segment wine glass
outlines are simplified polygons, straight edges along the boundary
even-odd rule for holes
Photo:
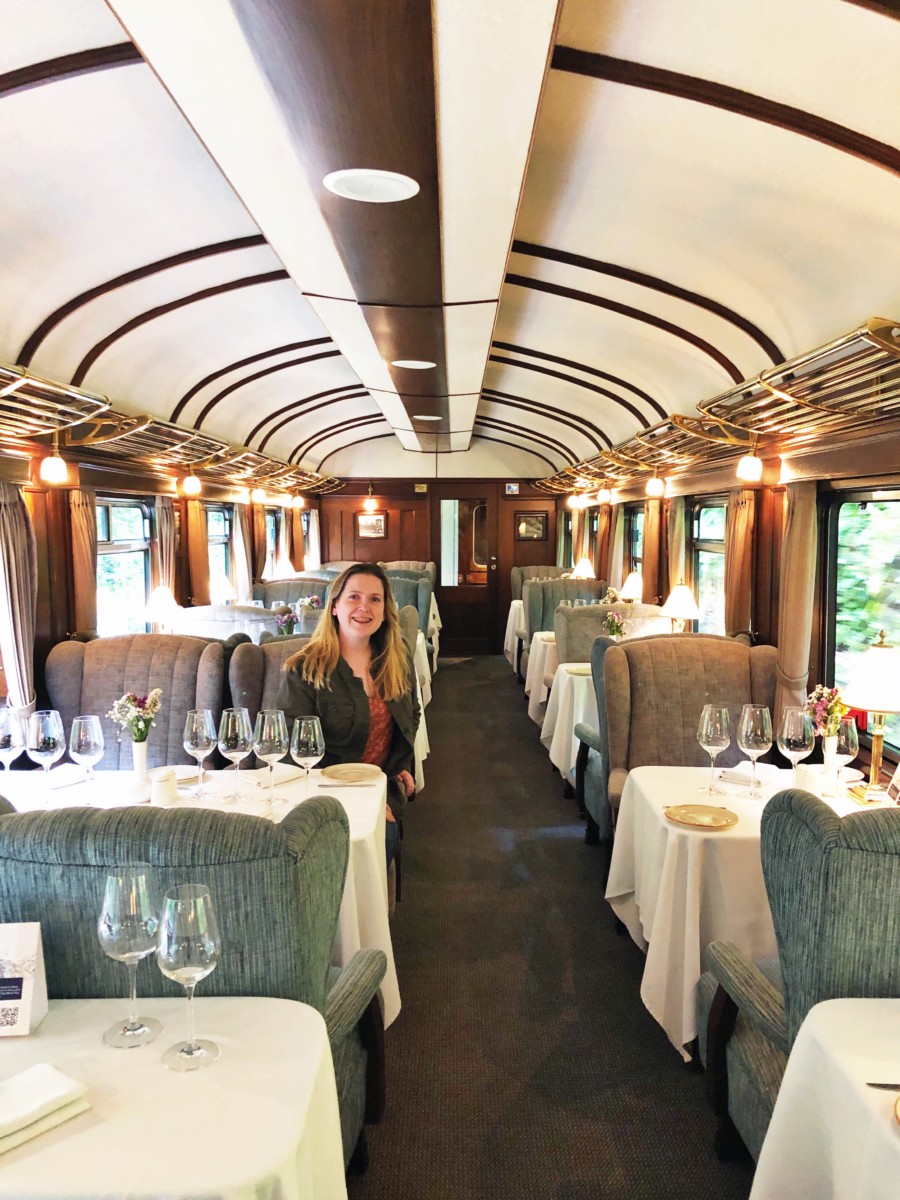
[[[268,803],[270,808],[274,806],[275,801],[274,788],[274,766],[289,750],[289,740],[285,715],[281,709],[261,709],[257,716],[253,737],[253,749],[257,757],[266,763],[269,769],[269,790]]]
[[[184,985],[188,1003],[188,1039],[171,1047],[163,1055],[163,1063],[173,1071],[189,1071],[207,1067],[219,1057],[219,1047],[215,1042],[195,1037],[193,995],[196,984],[212,972],[217,964],[220,947],[220,941],[216,918],[209,889],[202,884],[189,884],[176,887],[166,892],[164,901],[157,948],[157,963],[164,976]]]
[[[714,786],[714,772],[715,760],[722,751],[729,747],[731,740],[730,716],[728,707],[711,704],[705,704],[702,711],[697,734],[698,742],[710,757],[710,773],[708,786],[704,789],[710,795],[721,795],[722,790]]]
[[[33,762],[43,767],[46,786],[49,792],[49,772],[52,765],[65,753],[66,747],[63,723],[59,712],[55,710],[38,710],[29,716],[26,745],[26,753]]]
[[[812,718],[802,707],[784,707],[777,737],[777,744],[780,751],[792,763],[792,786],[797,787],[797,763],[807,757],[813,751],[815,734]]]
[[[183,737],[183,746],[187,754],[196,760],[198,768],[198,783],[194,793],[194,799],[202,799],[205,795],[203,786],[204,780],[204,759],[216,748],[217,736],[212,712],[208,709],[201,710],[189,710],[186,715]]]
[[[840,795],[844,795],[845,787],[843,779],[844,767],[857,756],[859,749],[858,732],[856,720],[853,716],[846,715],[841,717],[838,725],[836,750],[834,757],[838,767],[838,791]]]
[[[151,1018],[141,1018],[137,1011],[137,968],[139,961],[155,950],[159,919],[160,903],[154,875],[149,864],[136,863],[116,867],[107,877],[101,913],[98,922],[98,935],[101,947],[108,956],[127,965],[130,983],[130,1002],[126,1023],[117,1023],[103,1033],[103,1041],[109,1045],[122,1048],[134,1047],[154,1040],[162,1030],[161,1022]]]
[[[3,707],[0,711],[0,760],[3,764],[4,770],[8,770],[12,762],[19,757],[25,746],[25,737],[21,721],[17,713],[8,707]]]
[[[745,704],[742,709],[738,730],[737,741],[739,748],[751,759],[752,767],[750,790],[751,796],[758,797],[761,789],[757,776],[756,760],[772,746],[772,729],[770,713],[767,706],[758,704]]]
[[[218,747],[223,756],[233,763],[235,768],[235,789],[233,795],[226,798],[226,803],[236,803],[241,799],[239,785],[239,763],[250,754],[252,747],[252,731],[247,707],[238,708],[227,708],[223,710],[218,733]]]
[[[306,791],[308,796],[310,789],[310,771],[325,753],[325,740],[320,721],[317,716],[304,716],[296,718],[291,735],[290,752],[293,759],[306,772]]]
[[[103,757],[105,749],[104,737],[99,717],[94,715],[81,715],[74,718],[70,732],[69,745],[69,754],[73,761],[86,768],[86,780],[90,785],[94,780],[93,766]]]

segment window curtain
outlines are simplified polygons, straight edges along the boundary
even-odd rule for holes
[[[166,587],[174,594],[176,545],[175,538],[175,517],[174,502],[172,496],[156,496],[155,501],[155,539],[153,549],[153,575],[156,586]]]
[[[74,581],[74,627],[77,632],[97,635],[97,546],[96,493],[90,489],[71,489],[68,493],[69,516],[72,546]]]
[[[725,630],[728,635],[752,631],[753,571],[753,546],[756,506],[756,492],[752,489],[737,488],[730,492],[727,506],[725,540]]]
[[[587,553],[588,531],[588,518],[586,509],[572,509],[572,566],[576,565]]]
[[[252,542],[253,550],[251,562],[254,582],[263,579],[266,573],[267,556],[266,511],[263,505],[253,504],[251,508]]]
[[[292,569],[298,573],[304,571],[305,547],[305,542],[303,526],[303,520],[304,510],[297,508],[291,508],[290,513],[291,537],[289,559]]]
[[[618,590],[622,587],[624,580],[624,542],[625,530],[624,507],[620,504],[610,505],[608,581],[610,586]]]
[[[233,508],[233,517],[231,533],[231,543],[235,590],[239,603],[247,603],[252,597],[253,574],[252,569],[252,539],[250,513],[247,505],[236,503]]]
[[[190,581],[191,603],[195,606],[210,605],[210,582],[208,536],[206,510],[201,500],[187,500],[187,528],[188,562]]]
[[[37,587],[37,551],[33,524],[20,487],[9,483],[0,483],[0,647],[7,680],[8,705],[23,715],[29,715],[35,708],[33,664]]]
[[[599,580],[609,580],[610,544],[610,531],[612,506],[608,503],[600,506],[598,514],[598,526],[594,562],[595,577]]]
[[[683,495],[669,498],[666,522],[666,535],[668,558],[668,571],[669,591],[675,586],[688,581],[686,566],[686,503]]]
[[[308,536],[304,561],[304,568],[309,571],[318,570],[321,566],[320,521],[320,510],[311,508],[309,512]]]
[[[280,578],[292,570],[293,528],[291,516],[292,510],[288,507],[281,507],[279,514],[276,562],[276,575]]]
[[[803,704],[808,693],[809,663],[814,601],[817,537],[816,482],[801,482],[787,485],[785,501],[785,526],[781,552],[776,701],[772,724],[777,728],[783,707]]]
[[[663,537],[663,499],[649,498],[645,501],[644,514],[642,574],[643,588],[643,601],[650,604],[663,603],[668,593],[668,567],[665,541]]]
[[[556,564],[558,567],[565,568],[572,565],[566,561],[566,525],[569,514],[566,509],[557,509],[557,541]]]

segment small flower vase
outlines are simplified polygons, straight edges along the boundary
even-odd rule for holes
[[[132,756],[133,760],[131,789],[132,799],[137,802],[149,799],[150,783],[147,772],[147,764],[148,744],[145,740],[132,742]]]
[[[822,788],[822,795],[834,797],[837,793],[838,783],[838,766],[836,758],[837,750],[837,735],[823,735],[823,758],[824,764]]]

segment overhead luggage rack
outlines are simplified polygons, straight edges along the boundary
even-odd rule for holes
[[[59,432],[110,409],[109,399],[88,393],[45,379],[17,366],[0,363],[0,440],[18,442]]]

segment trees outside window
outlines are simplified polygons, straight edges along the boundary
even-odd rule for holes
[[[110,499],[98,498],[96,511],[97,521],[97,628],[100,636],[146,632],[148,627],[145,615],[150,583],[150,503],[144,500],[118,498]]]

